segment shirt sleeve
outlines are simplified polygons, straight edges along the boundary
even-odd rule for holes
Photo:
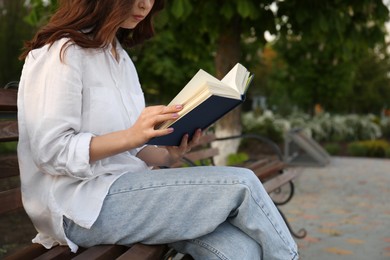
[[[22,91],[25,120],[34,161],[40,170],[51,175],[67,175],[82,179],[92,178],[93,174],[89,160],[89,150],[92,134],[80,132],[81,126],[83,93],[82,73],[83,69],[82,58],[82,50],[74,45],[68,46],[61,61],[60,52],[65,40],[55,42],[50,48],[38,49],[36,52],[32,51],[26,61],[22,77],[24,87],[18,91]]]

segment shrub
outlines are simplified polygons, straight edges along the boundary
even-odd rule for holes
[[[388,148],[387,148],[385,152],[385,156],[386,158],[390,158],[390,147]]]
[[[339,144],[337,143],[327,143],[326,145],[325,143],[323,148],[331,155],[337,155],[339,154],[341,149]]]
[[[242,119],[244,130],[244,132],[249,133],[255,133],[269,138],[275,142],[279,143],[283,141],[283,135],[285,131],[290,127],[287,121],[274,116],[274,114],[270,111],[265,111],[262,115],[258,115],[252,112],[249,112],[243,115]]]
[[[381,130],[382,130],[383,138],[385,138],[389,140],[390,140],[390,118],[388,115],[387,117],[383,117],[380,122]]]
[[[240,153],[232,154],[228,155],[227,161],[227,165],[237,165],[242,163],[248,160],[249,158],[248,154],[241,152]]]
[[[384,140],[370,140],[366,141],[360,141],[354,142],[348,145],[348,153],[353,156],[357,156],[374,157],[382,158],[386,157],[390,148],[390,146],[388,142]]]
[[[322,113],[312,117],[304,113],[295,112],[288,116],[283,118],[279,115],[276,115],[270,111],[265,111],[261,114],[251,112],[245,113],[242,118],[244,131],[257,133],[265,136],[277,142],[283,141],[283,133],[292,129],[301,129],[309,136],[319,142],[346,142],[362,140],[372,140],[389,136],[390,138],[390,119],[386,118],[380,118],[371,114],[367,115],[358,115],[354,114],[346,115],[332,115],[328,113]]]

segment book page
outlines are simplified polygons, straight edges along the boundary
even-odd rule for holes
[[[244,94],[246,90],[249,76],[250,74],[244,66],[239,63],[237,63],[225,76],[221,81],[222,82],[236,89],[240,94]]]
[[[190,99],[193,95],[197,93],[207,86],[204,84],[207,82],[213,82],[217,84],[221,84],[220,81],[208,73],[201,69],[200,69],[187,84],[177,95],[169,104],[170,105],[181,104],[186,103],[186,101]]]
[[[242,97],[241,96],[240,92],[236,89],[226,84],[221,83],[217,84],[212,82],[207,82],[207,89],[213,94],[218,96],[236,99],[240,99]]]

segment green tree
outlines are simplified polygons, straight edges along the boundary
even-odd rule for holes
[[[344,1],[334,0],[315,2],[307,0],[292,0],[279,2],[278,7],[278,16],[280,28],[278,40],[274,46],[281,60],[285,62],[285,72],[283,76],[278,75],[276,79],[279,91],[284,93],[296,104],[310,113],[315,104],[320,104],[328,110],[336,112],[344,112],[348,110],[350,101],[354,94],[354,85],[361,60],[366,58],[369,52],[385,44],[385,22],[388,21],[389,13],[387,7],[380,1],[365,0],[359,1],[348,0]]]
[[[353,93],[350,97],[350,102],[348,102],[348,111],[350,112],[362,114],[373,113],[379,114],[382,109],[390,107],[390,79],[389,75],[390,67],[390,60],[388,55],[386,49],[382,49],[379,53],[372,51],[367,54],[367,56],[362,58],[359,62],[357,67],[355,79],[351,89]]]
[[[27,13],[23,0],[4,0],[0,2],[0,78],[0,86],[2,87],[6,84],[12,81],[18,81],[20,77],[20,73],[23,63],[17,59],[20,54],[23,44],[23,40],[31,38],[31,28],[23,21]]]

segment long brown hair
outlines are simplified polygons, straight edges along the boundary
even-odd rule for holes
[[[124,29],[119,27],[128,17],[135,0],[59,0],[59,8],[53,15],[47,25],[43,26],[36,34],[32,40],[26,42],[22,53],[19,59],[25,59],[27,55],[31,50],[39,48],[47,44],[52,44],[56,41],[62,38],[69,38],[70,42],[74,43],[83,48],[102,48],[107,47],[116,36],[120,43],[125,47],[131,47],[141,43],[145,40],[151,38],[154,34],[152,19],[155,13],[164,8],[164,0],[155,0],[153,7],[148,16],[133,29]],[[61,53],[63,54],[64,48]]]

